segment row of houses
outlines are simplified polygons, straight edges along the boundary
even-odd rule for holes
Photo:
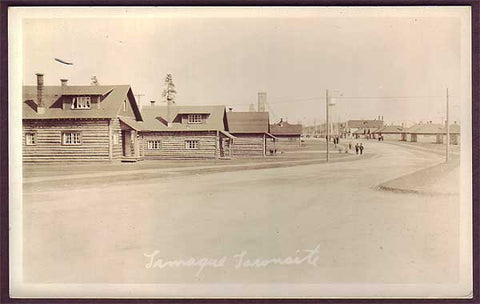
[[[275,125],[271,128],[268,112],[227,112],[225,106],[156,106],[153,102],[151,107],[139,109],[130,85],[98,86],[69,86],[67,80],[62,79],[60,86],[44,86],[44,74],[37,74],[37,86],[23,86],[23,159],[27,162],[54,161],[135,161],[139,159],[196,159],[246,157],[262,157],[268,154],[267,147],[283,141],[300,141],[301,130],[295,134],[284,134],[282,130],[287,129]],[[278,137],[273,133],[271,129],[278,133]]]
[[[377,138],[381,136],[385,139],[416,142],[425,142],[444,143],[447,132],[446,126],[442,124],[436,124],[431,121],[425,123],[421,122],[412,126],[407,128],[402,125],[384,125],[383,120],[353,120],[347,122],[347,129],[350,133],[352,135],[358,138],[361,137]],[[449,125],[449,132],[450,144],[458,145],[460,140],[460,125],[455,122]]]

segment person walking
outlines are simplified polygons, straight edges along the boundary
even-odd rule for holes
[[[358,156],[359,152],[359,145],[360,144],[356,143],[355,148],[356,153]]]
[[[349,150],[353,149],[352,148],[352,143],[350,140],[349,145]]]
[[[362,143],[360,143],[359,149],[360,151],[361,156],[363,153],[364,148]]]

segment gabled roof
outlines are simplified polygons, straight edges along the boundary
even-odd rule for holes
[[[252,134],[265,133],[269,133],[269,112],[227,112],[227,117],[229,132],[234,134],[239,133],[247,134],[248,133]]]
[[[374,131],[374,133],[380,133],[391,134],[402,133],[404,132],[404,128],[402,126],[396,125],[388,125]]]
[[[383,127],[384,123],[382,120],[349,120],[347,123],[347,127],[350,128],[379,128]]]
[[[444,126],[440,124],[435,124],[430,123],[426,124],[417,124],[405,130],[406,133],[415,134],[443,134],[444,132]]]
[[[290,124],[287,122],[281,122],[274,124],[270,125],[270,133],[274,135],[291,135],[300,136],[302,133],[302,125],[300,124]]]
[[[43,103],[46,111],[42,114],[37,113],[37,86],[23,86],[23,119],[71,119],[106,118],[116,118],[119,114],[125,99],[129,100],[131,106],[135,115],[136,120],[143,120],[137,105],[132,91],[130,85],[115,85],[107,86],[69,86],[65,87],[57,86],[43,86]],[[100,104],[100,109],[93,105],[91,109],[85,110],[79,110],[63,109],[60,103],[61,96],[71,96],[74,95],[99,95],[104,97]]]
[[[158,106],[142,107],[142,114],[144,121],[137,127],[144,131],[222,131],[226,131],[225,120],[225,106],[183,106],[171,105],[169,111],[167,106]],[[181,114],[203,114],[207,116],[205,123],[182,123]],[[169,122],[171,125],[167,126]]]
[[[112,88],[108,86],[96,86],[91,85],[87,86],[67,86],[63,87],[62,95],[78,95],[80,94],[85,95],[104,95],[108,93],[108,92],[112,90]]]

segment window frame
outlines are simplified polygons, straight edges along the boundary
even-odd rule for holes
[[[25,145],[28,146],[33,146],[37,145],[37,133],[34,131],[29,131],[25,132]],[[30,135],[33,140],[33,142],[29,142],[28,139]]]
[[[72,102],[71,109],[74,110],[88,110],[92,108],[92,100],[91,96],[75,96],[77,97],[73,97]],[[79,101],[81,100],[82,102]]]
[[[160,150],[161,148],[161,140],[147,140],[147,150]]]
[[[200,145],[199,140],[195,139],[188,139],[190,140],[185,140],[185,149],[188,150],[198,150]],[[193,146],[190,144],[194,143],[194,145]]]
[[[61,131],[61,144],[64,146],[75,146],[82,145],[83,143],[82,136],[82,132],[80,131],[71,130]],[[78,134],[78,142],[72,143],[66,143],[65,137],[66,139],[66,134],[74,134],[74,133]]]
[[[190,124],[199,124],[203,123],[203,115],[201,114],[187,114],[187,123]]]

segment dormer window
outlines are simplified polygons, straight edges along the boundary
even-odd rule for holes
[[[203,122],[202,115],[200,114],[188,114],[187,122],[190,123],[201,123]]]
[[[82,96],[78,97],[74,97],[72,103],[71,109],[90,109],[91,107],[91,98],[88,96]]]

